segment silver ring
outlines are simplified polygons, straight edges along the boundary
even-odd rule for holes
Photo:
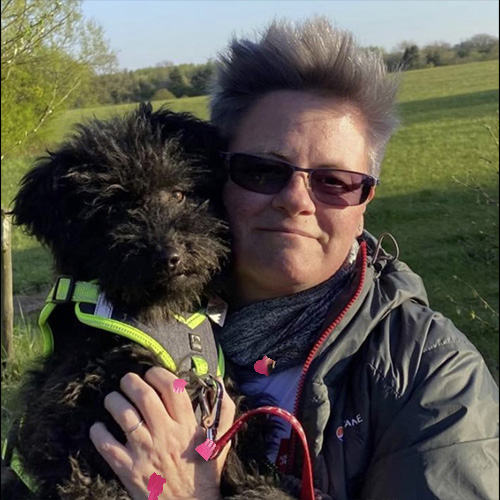
[[[144,422],[144,421],[142,418],[139,422],[127,431],[124,431],[125,434],[130,434],[132,433],[140,427]]]

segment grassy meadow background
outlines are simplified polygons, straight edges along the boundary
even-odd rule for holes
[[[399,100],[402,126],[388,146],[377,195],[367,211],[366,228],[375,235],[388,231],[397,239],[400,249],[400,258],[421,275],[427,288],[431,306],[453,320],[480,350],[493,373],[498,370],[499,339],[498,334],[498,229],[498,61],[485,62],[412,71],[403,74]],[[14,229],[13,240],[14,289],[16,294],[29,294],[45,289],[53,280],[49,255],[31,238]],[[40,341],[34,319],[16,315],[15,361],[2,375],[3,394],[2,399],[2,437],[13,403],[9,398],[21,372],[35,353],[40,352]],[[103,118],[133,109],[134,104],[67,111],[48,125],[43,136],[43,147],[49,147],[58,143],[71,129],[73,124],[94,115]],[[15,194],[19,180],[29,167],[34,157],[44,149],[40,144],[16,159],[2,162],[2,206],[7,206]],[[196,97],[154,103],[155,107],[163,104],[176,111],[190,111],[202,118],[208,118],[207,97]],[[392,245],[389,241],[383,245],[390,251]]]

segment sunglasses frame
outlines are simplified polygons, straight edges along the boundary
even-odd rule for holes
[[[368,185],[370,189],[365,199],[354,205],[346,205],[349,206],[358,206],[365,202],[371,190],[375,187],[380,184],[380,179],[374,176],[369,174],[340,169],[330,168],[316,168],[308,169],[296,166],[285,161],[252,154],[235,152],[221,152],[220,155],[224,159],[224,163],[228,176],[232,181],[231,174],[231,158],[235,156],[243,156],[249,158],[254,158],[272,162],[288,167],[292,172],[290,178],[284,186],[273,195],[279,193],[289,182],[295,172],[303,172],[307,174],[309,187],[316,198],[318,198],[312,187],[311,180],[312,174],[317,171],[325,172],[329,172],[333,171],[359,175],[363,177],[363,184]],[[260,193],[258,192],[247,188],[235,182],[239,186],[248,191]],[[317,199],[322,203],[332,206],[343,206],[341,205],[334,205]],[[361,200],[362,195],[361,193],[360,198]]]

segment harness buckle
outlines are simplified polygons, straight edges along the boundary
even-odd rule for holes
[[[65,275],[61,275],[57,277],[52,296],[51,302],[57,304],[63,304],[67,303],[71,301],[76,284],[72,276]],[[61,282],[62,279],[69,280],[69,284],[64,298],[57,298],[58,293]]]

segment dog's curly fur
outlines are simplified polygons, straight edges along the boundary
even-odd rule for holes
[[[163,110],[153,112],[150,105],[143,105],[127,117],[104,121],[94,120],[84,125],[56,151],[40,161],[24,178],[13,209],[15,223],[23,226],[49,248],[54,256],[56,272],[85,281],[96,279],[113,304],[122,307],[150,325],[168,319],[175,313],[192,310],[207,292],[217,286],[216,274],[227,251],[227,227],[222,220],[220,152],[223,145],[213,127],[186,114],[178,114]],[[117,335],[104,334],[78,322],[70,304],[62,304],[54,310],[55,352],[37,369],[29,373],[20,392],[23,402],[23,424],[13,428],[10,439],[18,450],[25,470],[38,484],[37,498],[73,500],[130,500],[129,495],[89,439],[89,427],[97,421],[102,421],[121,443],[127,441],[124,433],[104,407],[104,396],[118,389],[120,380],[129,371],[143,376],[151,366],[162,364],[150,351]],[[224,498],[262,500],[295,498],[282,491],[277,475],[263,473],[257,456],[245,456],[260,430],[251,434],[249,425],[249,439],[243,439],[230,451],[223,474],[221,489]],[[8,481],[2,481],[2,491],[9,491]],[[296,488],[286,487],[295,496]]]

